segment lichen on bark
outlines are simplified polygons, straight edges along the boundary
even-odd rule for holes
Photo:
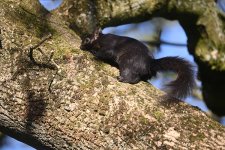
[[[67,26],[68,22],[63,19],[61,15],[55,15],[56,11],[52,14],[44,13],[44,18],[40,16],[39,11],[31,11],[37,2],[26,0],[18,2],[3,0],[0,6],[0,15],[2,19],[0,22],[3,48],[0,52],[0,83],[0,130],[38,149],[132,149],[150,149],[169,148],[173,149],[190,148],[194,149],[211,147],[219,149],[224,147],[225,129],[218,123],[209,118],[207,115],[195,108],[165,95],[165,93],[157,89],[150,84],[142,82],[132,85],[118,82],[116,78],[119,70],[96,59],[90,53],[79,50],[80,38]],[[54,60],[61,69],[60,75],[56,75],[54,70],[43,68],[33,65],[28,56],[29,48],[40,41],[50,31],[54,36],[39,47],[48,55],[51,51],[55,51],[55,55]],[[37,61],[42,61],[47,62],[41,53],[35,51],[34,56]],[[28,14],[23,17],[14,14],[18,10]],[[35,24],[27,22],[25,20],[34,20]],[[51,92],[48,89],[52,79]],[[39,30],[42,26],[48,28],[44,30]],[[30,12],[35,19],[30,18]]]

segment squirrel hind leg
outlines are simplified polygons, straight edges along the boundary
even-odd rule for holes
[[[133,73],[130,69],[123,69],[125,70],[120,70],[120,76],[118,76],[118,80],[121,82],[133,84],[135,84],[139,82],[141,80],[138,74]]]

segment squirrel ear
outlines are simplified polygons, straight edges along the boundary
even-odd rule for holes
[[[95,40],[98,39],[99,36],[102,32],[101,28],[99,27],[95,29],[94,34],[94,38]]]

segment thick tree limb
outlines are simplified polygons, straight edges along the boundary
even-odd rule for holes
[[[4,5],[1,1],[0,9],[2,36],[2,45],[0,61],[0,131],[10,135],[38,149],[63,149],[67,150],[72,149],[159,149],[167,148],[176,149],[204,149],[211,148],[220,149],[224,148],[225,134],[225,128],[211,119],[202,112],[180,101],[170,98],[149,84],[145,83],[140,83],[133,85],[121,83],[117,81],[118,70],[93,58],[91,54],[79,50],[80,42],[79,38],[57,16],[45,16],[45,21],[33,16],[39,14],[37,11],[30,14],[21,9],[21,6],[28,11],[33,8],[25,7],[30,6],[36,7],[32,1],[17,2],[4,0]],[[55,72],[47,68],[40,68],[31,62],[28,56],[30,47],[40,41],[42,36],[50,34],[54,36],[39,47],[47,54],[50,54],[52,50],[56,51],[53,57],[62,70],[65,77],[59,77],[55,79],[51,86],[52,93],[48,92],[49,84]],[[34,53],[36,60],[43,58],[39,53]]]
[[[174,20],[174,19],[178,20],[184,29],[188,37],[188,49],[190,53],[194,55],[196,61],[199,66],[199,77],[201,78],[203,85],[203,97],[208,107],[215,113],[219,115],[225,115],[225,103],[224,99],[225,95],[224,90],[225,92],[225,58],[224,54],[225,44],[224,45],[225,37],[225,26],[224,22],[225,18],[223,13],[218,9],[215,0],[198,0],[194,1],[180,0],[118,0],[111,1],[99,0],[94,1],[84,0],[80,1],[68,0],[54,13],[58,14],[61,13],[63,17],[76,32],[81,36],[88,32],[91,32],[96,25],[104,27],[117,25],[125,23],[138,22],[149,19],[153,17],[162,17]]]

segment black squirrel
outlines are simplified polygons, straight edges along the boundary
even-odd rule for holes
[[[80,49],[89,51],[96,57],[111,64],[116,64],[120,71],[120,74],[118,78],[119,81],[122,82],[133,84],[137,83],[142,80],[142,81],[146,81],[156,75],[157,71],[172,71],[178,74],[177,80],[173,81],[166,85],[169,89],[168,95],[169,94],[178,98],[183,98],[190,94],[195,83],[194,78],[193,68],[191,64],[183,59],[178,57],[166,57],[158,59],[154,59],[152,54],[144,44],[137,40],[129,37],[120,36],[112,34],[103,34],[101,29],[96,29],[93,33],[83,38],[81,44]]]

